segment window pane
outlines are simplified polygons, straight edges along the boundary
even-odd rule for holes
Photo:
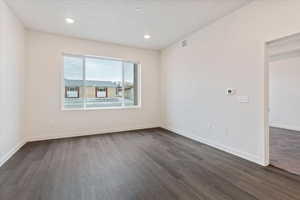
[[[86,108],[99,107],[113,107],[122,106],[122,62],[120,61],[108,60],[96,58],[86,58],[86,64],[85,62],[86,70],[85,92],[86,102]]]
[[[124,102],[125,106],[129,106],[138,105],[137,98],[137,65],[133,63],[125,62],[124,65]]]
[[[64,56],[64,108],[83,108],[84,102],[82,94],[84,93],[82,91],[83,87],[83,59],[79,57]]]

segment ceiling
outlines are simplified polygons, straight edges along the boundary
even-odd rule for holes
[[[188,34],[233,11],[248,3],[253,0],[7,0],[7,4],[12,8],[18,17],[22,20],[26,27],[35,30],[100,41],[110,42],[125,45],[153,49],[160,49],[164,48]],[[75,24],[66,24],[64,19],[68,17],[75,19]],[[151,39],[147,40],[143,38],[145,34],[151,35]]]

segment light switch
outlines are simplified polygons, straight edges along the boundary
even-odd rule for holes
[[[242,103],[249,103],[249,96],[239,96],[237,97],[239,102]]]

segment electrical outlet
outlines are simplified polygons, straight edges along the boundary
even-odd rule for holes
[[[229,134],[229,129],[227,127],[225,130],[225,135],[228,136]]]
[[[54,120],[50,120],[49,123],[49,127],[52,127],[50,128],[54,127]]]

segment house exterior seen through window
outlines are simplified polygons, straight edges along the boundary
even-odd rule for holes
[[[97,98],[107,98],[108,96],[108,88],[99,88],[97,87],[95,91],[96,92],[95,95]]]
[[[77,87],[66,87],[65,90],[65,98],[77,98],[81,97],[79,95],[79,88]]]
[[[86,109],[114,107],[130,107],[139,105],[138,94],[138,64],[132,62],[94,57],[64,55],[64,94],[63,109]]]

